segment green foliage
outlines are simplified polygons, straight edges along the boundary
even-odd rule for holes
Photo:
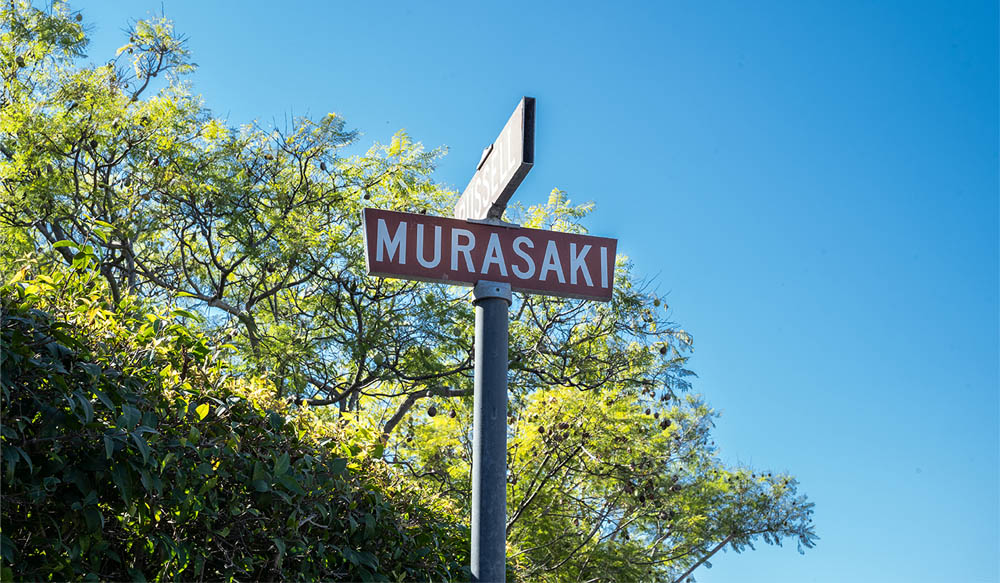
[[[132,301],[111,305],[105,292],[86,275],[58,272],[3,287],[2,362],[2,548],[3,568],[18,580],[221,580],[443,580],[463,577],[468,534],[446,502],[430,498],[386,472],[385,464],[308,409],[290,409],[264,380],[228,375],[221,349],[181,322],[186,312],[143,315]]]
[[[437,156],[401,131],[388,143],[350,154],[358,136],[339,115],[293,119],[286,128],[229,125],[203,106],[183,77],[193,66],[183,39],[163,17],[132,23],[117,55],[99,67],[80,63],[87,40],[79,17],[60,2],[47,11],[17,0],[0,6],[0,277],[9,280],[28,270],[38,276],[6,290],[4,332],[4,498],[2,556],[29,579],[61,565],[57,578],[130,577],[129,568],[153,578],[273,578],[454,577],[465,560],[464,532],[454,524],[469,513],[473,315],[466,290],[366,277],[359,221],[363,206],[448,215],[456,195],[432,181]],[[522,581],[683,579],[722,549],[751,549],[753,542],[814,544],[810,506],[791,477],[722,464],[709,437],[715,415],[691,390],[693,337],[671,320],[666,299],[637,277],[626,257],[617,257],[614,299],[607,304],[516,294],[510,311],[509,538],[510,573]],[[554,189],[545,205],[509,208],[512,221],[527,226],[582,233],[593,204],[572,204],[566,193]]]
[[[737,551],[750,547],[756,537],[777,545],[785,538],[797,539],[801,549],[813,546],[815,539],[811,524],[812,504],[797,494],[797,484],[792,476],[725,467],[717,457],[709,435],[716,415],[695,396],[676,397],[647,388],[581,392],[577,387],[556,387],[532,393],[508,417],[508,553],[518,581],[573,581],[594,579],[615,581],[670,580],[697,564],[722,542]],[[467,506],[469,492],[471,403],[440,405],[441,412],[426,422],[412,426],[414,438],[403,437],[392,443],[396,463],[424,482],[426,490],[451,494]]]
[[[269,371],[280,393],[335,403],[345,410],[356,410],[363,395],[388,376],[397,381],[396,394],[404,394],[430,378],[454,377],[470,369],[469,345],[450,323],[451,295],[441,290],[417,295],[414,284],[388,283],[364,278],[359,210],[364,206],[444,212],[453,194],[433,184],[429,176],[439,152],[428,152],[401,131],[387,146],[377,145],[359,155],[343,154],[357,136],[338,115],[294,119],[288,128],[230,127],[202,106],[183,79],[192,66],[183,41],[164,19],[134,22],[118,55],[105,66],[80,66],[79,50],[59,51],[33,48],[55,28],[83,32],[61,4],[50,15],[23,2],[3,7],[4,77],[0,115],[0,224],[12,243],[5,270],[23,253],[37,251],[51,261],[71,264],[74,250],[88,246],[116,301],[129,293],[166,302],[181,298],[242,350],[240,363],[251,372]],[[433,320],[408,317],[425,305]],[[31,66],[16,66],[16,57],[30,53]],[[73,248],[54,248],[57,241],[71,241]],[[434,354],[418,355],[424,346],[435,346]],[[386,358],[381,366],[373,361],[377,352]]]

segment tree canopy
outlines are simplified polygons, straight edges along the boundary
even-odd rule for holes
[[[313,411],[319,425],[329,424],[380,461],[382,470],[452,504],[459,516],[469,511],[473,317],[467,289],[371,278],[365,274],[359,213],[364,206],[448,215],[457,195],[432,181],[439,150],[427,151],[403,132],[363,152],[357,136],[339,115],[294,119],[286,128],[231,124],[213,114],[195,95],[184,75],[194,69],[184,42],[165,17],[132,22],[116,55],[101,65],[85,64],[87,38],[81,16],[60,2],[42,10],[20,0],[2,8],[0,144],[0,275],[7,281],[81,272],[100,278],[100,297],[124,324],[160,310],[180,310],[197,320],[197,333],[211,344],[233,346],[224,356],[226,375],[267,389],[274,410]],[[723,465],[709,436],[716,414],[690,390],[692,336],[671,321],[668,304],[619,256],[613,301],[606,304],[516,294],[511,310],[508,512],[509,569],[513,577],[534,580],[671,580],[685,577],[723,548],[742,550],[755,542],[813,544],[812,508],[789,475]],[[546,205],[510,208],[518,224],[582,233],[592,205],[573,205],[566,194],[554,189]],[[91,386],[73,377],[69,413],[101,401]],[[13,475],[33,469],[5,452],[26,434],[4,435],[4,459]],[[4,377],[4,412],[29,397]],[[389,576],[391,562],[379,562],[373,573]],[[173,345],[175,361],[193,350]],[[62,428],[68,435],[85,430],[73,425]]]

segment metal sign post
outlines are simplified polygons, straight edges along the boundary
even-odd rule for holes
[[[475,326],[471,568],[472,580],[478,583],[504,583],[506,563],[506,497],[508,330],[512,291],[602,301],[612,299],[617,239],[518,227],[500,221],[508,200],[534,163],[534,98],[524,97],[494,143],[485,150],[474,175],[455,208],[455,219],[371,208],[363,209],[366,267],[370,275],[474,287]]]
[[[508,357],[508,309],[511,303],[511,289],[509,284],[481,281],[474,286],[473,303],[475,307],[474,406],[471,537],[471,562],[472,582],[505,582],[506,523],[507,387]]]

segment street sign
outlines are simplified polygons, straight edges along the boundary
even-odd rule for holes
[[[512,195],[532,166],[534,155],[534,132],[535,98],[525,96],[520,102],[494,143],[485,150],[476,171],[455,207],[454,218],[480,220],[490,218],[499,219]]]
[[[508,283],[512,290],[547,295],[606,301],[612,298],[617,240],[580,234],[470,222],[440,217],[368,208],[363,211],[367,267],[369,275],[470,286],[480,281]]]
[[[511,291],[603,301],[612,299],[617,239],[518,227],[499,221],[513,193],[533,164],[535,99],[524,96],[495,142],[484,151],[475,173],[455,207],[454,219],[370,208],[363,210],[363,229],[367,270],[370,275],[441,283],[474,286],[472,296],[475,309],[474,374],[470,571],[472,583],[505,582],[506,548],[506,498],[508,335]]]

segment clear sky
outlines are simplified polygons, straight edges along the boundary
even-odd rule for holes
[[[695,336],[695,389],[722,413],[716,435],[726,461],[795,473],[815,504],[819,546],[801,557],[792,546],[718,556],[713,569],[698,573],[699,582],[996,582],[1000,577],[998,314],[998,10],[996,1],[575,2],[227,2],[145,1],[76,3],[95,34],[90,57],[101,63],[123,42],[126,21],[163,9],[188,40],[199,70],[192,79],[210,107],[236,124],[255,119],[282,124],[288,115],[338,113],[363,133],[362,144],[386,140],[401,127],[427,147],[449,146],[435,179],[459,191],[522,95],[537,97],[536,162],[514,200],[540,204],[554,186],[566,190],[573,201],[596,201],[590,232],[619,238],[619,251],[633,257],[636,269],[669,296],[673,318]]]

